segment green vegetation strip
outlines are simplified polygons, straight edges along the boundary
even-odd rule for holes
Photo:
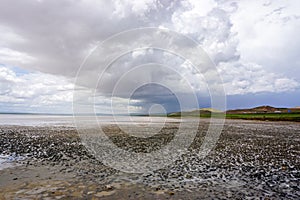
[[[255,120],[259,120],[278,121],[300,121],[300,113],[257,113],[253,114],[227,114],[226,117],[228,119],[242,119]]]
[[[295,121],[300,122],[300,113],[250,113],[246,113],[244,114],[226,114],[226,118],[229,119],[236,119],[255,120],[276,121]],[[224,117],[224,113],[212,113],[214,114],[206,113],[200,113],[200,117],[203,118],[208,118],[212,117],[219,118]],[[195,115],[186,113],[174,113],[170,115],[167,116],[172,117],[199,117],[199,115]]]

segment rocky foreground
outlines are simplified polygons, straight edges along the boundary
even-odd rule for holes
[[[184,155],[171,166],[145,174],[131,174],[118,171],[104,165],[99,161],[83,146],[75,128],[69,127],[36,127],[4,126],[0,127],[0,154],[19,157],[14,168],[7,168],[0,171],[0,199],[136,199],[214,199],[218,198],[243,199],[247,198],[286,199],[300,199],[300,123],[284,122],[265,122],[230,120],[226,124],[216,146],[205,159],[201,159],[197,153],[200,147],[208,127],[208,122],[201,122],[198,133],[187,154]],[[105,131],[110,138],[118,147],[131,151],[148,153],[166,144],[172,140],[172,131],[176,131],[178,124],[172,123],[163,128],[157,136],[152,137],[150,141],[125,135],[115,126],[106,126]]]

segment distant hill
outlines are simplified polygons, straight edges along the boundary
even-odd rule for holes
[[[278,108],[266,105],[262,106],[260,106],[252,108],[238,109],[232,110],[228,110],[225,112],[212,108],[202,108],[198,110],[187,111],[170,113],[167,115],[170,117],[191,116],[210,117],[212,113],[218,115],[227,114],[250,114],[275,113],[300,113],[300,107],[288,108]]]
[[[199,117],[200,115],[204,117],[208,117],[213,113],[223,113],[225,112],[212,108],[201,108],[201,109],[189,111],[178,112],[170,113],[167,115],[170,117],[188,116],[195,116]]]
[[[202,108],[201,107],[200,112],[205,112],[206,111],[214,113],[222,113],[223,111],[212,108]]]
[[[263,113],[291,113],[300,112],[300,108],[294,107],[296,108],[278,108],[266,105],[264,106],[260,106],[252,108],[246,109],[240,109],[230,110],[226,111],[226,114],[246,114]]]

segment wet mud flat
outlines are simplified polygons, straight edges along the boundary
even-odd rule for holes
[[[208,127],[208,121],[204,120],[200,124],[197,134],[187,153],[181,156],[179,160],[165,168],[142,174],[134,174],[122,172],[110,167],[106,166],[92,154],[82,145],[81,140],[75,128],[59,126],[47,127],[13,126],[0,126],[0,154],[10,156],[23,158],[14,160],[14,166],[0,170],[0,199],[117,199],[243,199],[247,198],[300,199],[300,123],[290,122],[267,122],[255,121],[227,120],[215,148],[203,160],[199,155],[199,151]],[[149,138],[143,138],[133,137],[123,132],[115,125],[108,125],[103,129],[106,134],[118,147],[128,151],[147,153],[157,150],[170,142],[174,137],[174,133],[178,128],[178,123],[167,123],[159,133]]]

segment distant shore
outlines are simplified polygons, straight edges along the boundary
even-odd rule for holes
[[[168,117],[176,117],[174,118],[183,117],[195,117],[208,118],[212,117],[217,118],[236,119],[249,120],[274,121],[289,121],[300,122],[300,108],[277,108],[269,106],[261,106],[257,107],[248,109],[243,109],[229,110],[225,112],[221,111],[217,111],[214,109],[209,108],[205,108],[197,110],[180,112],[170,113],[169,112]]]
[[[170,115],[167,117],[179,118],[183,117],[184,118],[193,117],[199,118],[197,117],[204,118],[212,118],[210,117],[216,118],[235,119],[246,120],[250,120],[269,121],[283,121],[300,122],[300,113],[253,113],[235,114],[215,113],[200,113],[199,115],[195,115],[183,114],[185,115],[177,114]]]

